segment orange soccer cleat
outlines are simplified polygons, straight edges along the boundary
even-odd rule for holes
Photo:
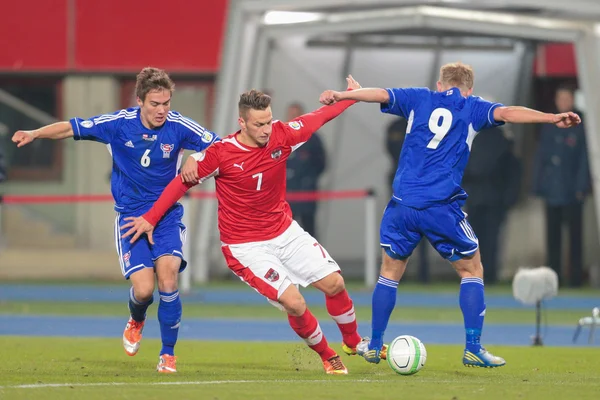
[[[123,334],[123,344],[125,352],[130,356],[135,356],[138,351],[140,346],[140,342],[142,338],[142,333],[145,321],[139,322],[130,317]]]
[[[160,356],[158,365],[157,366],[157,371],[160,373],[173,373],[177,372],[176,367],[176,361],[177,357],[172,355],[164,354]]]
[[[336,355],[323,362],[323,366],[327,374],[338,375],[345,375],[349,373],[346,367],[343,363],[338,355]]]

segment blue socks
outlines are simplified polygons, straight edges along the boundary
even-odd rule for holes
[[[147,302],[143,302],[139,301],[135,298],[133,287],[131,287],[130,290],[129,301],[128,303],[131,316],[136,322],[141,322],[145,321],[147,308],[153,303],[153,296]]]
[[[459,298],[460,307],[464,318],[464,324],[466,335],[466,349],[471,352],[476,353],[481,349],[480,341],[485,313],[486,307],[484,300],[484,281],[480,278],[471,277],[467,278],[462,278],[461,283]]]
[[[369,349],[381,349],[383,345],[383,336],[390,318],[392,312],[395,306],[397,293],[398,281],[396,281],[380,276],[374,290],[372,297],[372,336],[369,345]]]
[[[174,347],[177,341],[179,328],[182,312],[182,306],[178,291],[170,292],[160,292],[159,290],[160,300],[158,311],[158,317],[160,328],[162,344],[160,355],[166,354],[170,355],[174,355]]]

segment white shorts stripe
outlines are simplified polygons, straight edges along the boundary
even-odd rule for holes
[[[115,224],[115,241],[116,249],[118,256],[119,262],[123,276],[124,275],[126,274],[124,265],[122,257],[121,238],[120,237],[120,225],[119,227],[120,219],[120,213],[116,213]]]

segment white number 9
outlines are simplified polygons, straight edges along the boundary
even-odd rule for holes
[[[442,108],[436,108],[432,113],[430,117],[428,126],[430,131],[435,135],[428,144],[426,148],[432,149],[436,149],[443,138],[444,138],[451,128],[453,117],[451,113],[448,109]],[[441,118],[441,124],[439,123]]]

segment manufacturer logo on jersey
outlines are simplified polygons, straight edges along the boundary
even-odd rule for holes
[[[240,168],[243,171],[244,170],[243,167],[244,162],[243,162],[240,164],[234,163],[233,166],[236,167]]]
[[[282,152],[281,148],[276,148],[271,154],[272,159],[279,159],[281,157],[282,153]]]
[[[156,141],[157,139],[157,135],[155,135],[143,134],[142,136],[143,140],[150,141]]]
[[[211,143],[212,139],[213,141],[213,136],[211,132],[206,131],[202,134],[201,139],[204,143]]]
[[[131,264],[130,263],[131,252],[126,252],[128,253],[123,254],[122,258],[124,263],[126,267],[130,267]]]
[[[80,123],[81,126],[85,128],[90,128],[94,125],[93,121],[89,120],[85,120]]]
[[[271,268],[272,269],[269,269],[265,275],[265,279],[266,279],[271,282],[275,282],[278,281],[279,277],[279,276],[278,272]]]
[[[163,152],[163,158],[170,158],[170,155],[171,153],[174,149],[174,144],[165,144],[161,143],[160,146],[160,147]]]
[[[292,121],[288,123],[288,124],[291,128],[295,130],[299,130],[302,126],[300,122],[296,121]]]
[[[134,148],[134,146],[131,140],[130,140],[126,142],[125,145],[127,147]]]

